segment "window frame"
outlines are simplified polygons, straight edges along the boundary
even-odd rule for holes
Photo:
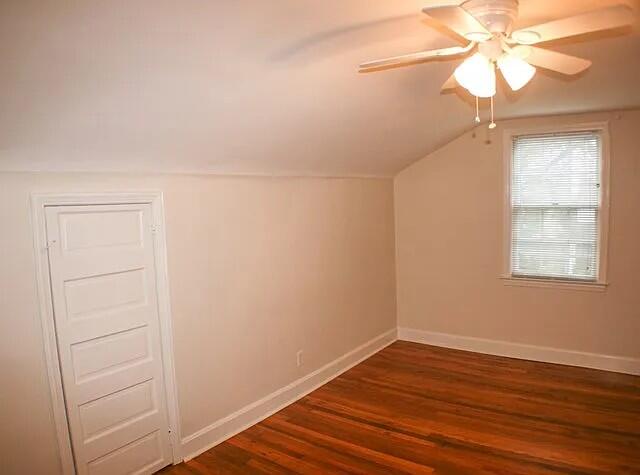
[[[506,285],[537,287],[554,287],[564,289],[605,291],[608,284],[607,275],[610,192],[610,146],[609,125],[607,121],[554,126],[520,127],[505,129],[503,135],[503,186],[504,192],[503,211],[503,258],[501,278]],[[512,172],[512,146],[514,137],[524,135],[557,134],[586,131],[596,131],[600,133],[601,139],[601,201],[598,216],[598,274],[595,281],[585,281],[547,277],[531,277],[513,276],[511,263],[512,243],[512,207],[511,194]]]

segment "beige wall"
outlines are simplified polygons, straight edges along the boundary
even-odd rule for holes
[[[0,174],[0,367],[1,473],[58,474],[59,465],[49,398],[36,297],[32,232],[29,217],[29,192],[52,191],[160,190],[164,191],[176,359],[183,437],[308,373],[396,325],[394,254],[394,192],[390,180],[299,178],[260,178],[166,175],[52,174]],[[483,127],[464,135],[400,173],[395,180],[398,316],[401,327],[615,355],[640,357],[640,248],[637,241],[640,234],[640,111],[504,121],[490,134]],[[609,258],[609,289],[604,293],[504,286],[500,280],[502,248],[502,131],[504,127],[572,123],[610,119],[612,153]],[[300,348],[306,353],[303,368],[296,368],[295,353]]]
[[[398,307],[399,326],[422,330],[604,354],[640,357],[640,178],[640,110],[630,111],[529,119],[499,122],[497,129],[489,133],[486,124],[462,136],[401,172],[395,179]],[[608,272],[610,285],[605,293],[543,288],[508,287],[500,279],[502,262],[503,170],[502,133],[505,128],[601,121],[610,120],[611,146],[610,224]]]
[[[379,334],[396,326],[394,268],[393,187],[391,180],[341,179],[234,178],[230,177],[21,174],[0,174],[0,370],[1,472],[11,474],[52,474],[60,471],[52,420],[36,295],[32,233],[29,217],[29,192],[54,191],[160,190],[164,191],[176,361],[183,436],[187,436],[218,419],[316,369]],[[304,365],[296,368],[296,350],[304,349]]]

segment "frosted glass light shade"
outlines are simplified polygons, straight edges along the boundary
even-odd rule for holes
[[[494,96],[496,92],[496,87],[495,68],[489,59],[479,53],[477,53],[464,61],[461,65],[456,68],[454,75],[457,82],[475,96],[486,98]]]
[[[498,65],[505,79],[513,91],[516,91],[520,89],[532,79],[536,71],[536,68],[517,56],[512,54],[503,54],[498,60]]]

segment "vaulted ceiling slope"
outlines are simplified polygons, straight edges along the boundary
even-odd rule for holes
[[[374,73],[358,74],[357,65],[364,60],[459,44],[453,36],[432,28],[420,10],[423,6],[454,2],[402,0],[274,0],[268,1],[172,0],[2,0],[0,8],[0,170],[134,171],[351,176],[390,176],[472,126],[473,112],[470,99],[461,93],[440,95],[439,88],[457,64],[445,61]],[[559,42],[555,49],[594,60],[592,68],[578,78],[569,80],[540,74],[518,94],[497,96],[498,118],[640,106],[640,35],[636,26],[631,34],[611,33],[598,35],[594,41]],[[520,0],[520,27],[616,3],[604,0]],[[627,2],[638,10],[637,0]]]

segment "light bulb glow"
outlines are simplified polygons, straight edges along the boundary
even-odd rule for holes
[[[496,92],[496,87],[495,68],[492,62],[482,54],[476,53],[456,68],[454,75],[457,82],[475,96],[485,98],[494,96]]]
[[[513,54],[503,54],[498,60],[498,66],[501,70],[502,74],[512,90],[516,91],[520,89],[532,79],[537,69],[519,57]]]

